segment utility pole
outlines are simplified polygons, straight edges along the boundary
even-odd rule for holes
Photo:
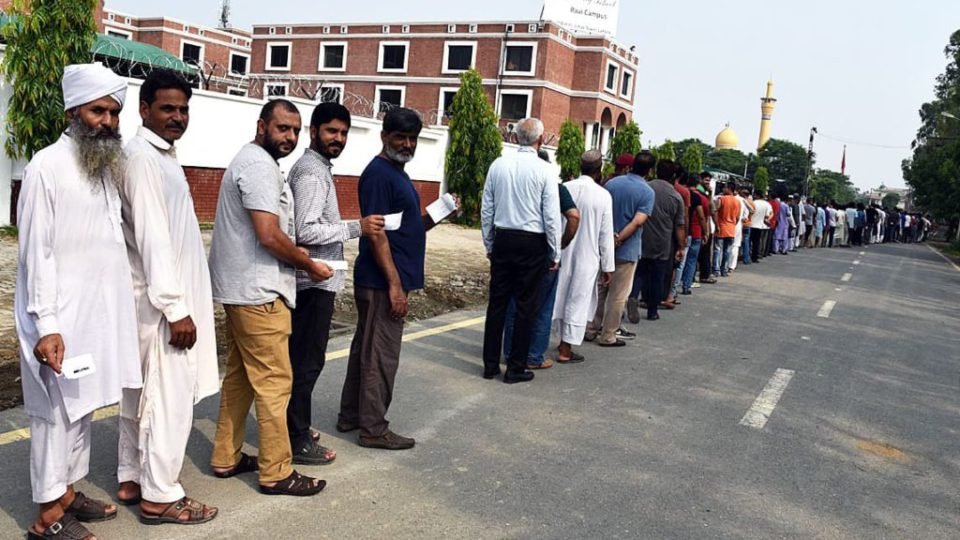
[[[804,198],[809,197],[809,182],[812,171],[813,150],[814,140],[814,135],[818,132],[816,127],[812,127],[810,131],[808,150],[808,162],[807,173],[804,181],[803,194]]]
[[[230,0],[222,0],[221,4],[220,17],[219,25],[221,29],[227,29],[231,28],[230,21],[229,22],[230,14]]]

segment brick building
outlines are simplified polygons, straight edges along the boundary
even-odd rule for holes
[[[444,23],[255,25],[253,31],[250,96],[292,96],[315,100],[332,100],[344,103],[356,113],[374,116],[391,106],[404,106],[420,111],[429,124],[443,125],[459,82],[459,74],[473,66],[480,72],[488,97],[501,119],[501,126],[508,134],[515,122],[530,115],[543,119],[549,144],[556,145],[561,123],[568,117],[583,128],[590,146],[605,149],[615,129],[632,118],[638,57],[612,39],[599,36],[578,36],[551,22],[511,22],[458,22]]]

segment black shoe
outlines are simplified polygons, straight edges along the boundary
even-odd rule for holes
[[[636,334],[632,332],[628,331],[621,327],[615,333],[615,337],[626,340],[630,340],[635,338]],[[639,321],[639,311],[638,313],[638,323]]]
[[[640,318],[638,306],[638,300],[632,297],[627,300],[627,317],[629,321],[634,324],[638,323]]]
[[[509,384],[528,382],[532,381],[534,378],[534,373],[529,371],[525,371],[518,373],[512,373],[508,372],[504,375],[503,382]]]
[[[483,378],[488,380],[491,379],[496,378],[494,377],[498,376],[501,372],[499,368],[494,371],[492,371],[484,370],[483,374]]]
[[[378,437],[368,437],[360,436],[358,440],[358,444],[363,447],[392,450],[403,450],[415,447],[415,441],[413,438],[403,437],[388,430],[382,435]]]
[[[660,319],[659,313],[654,315],[651,315],[647,316],[647,320],[650,321],[656,321]]]
[[[328,457],[327,454],[330,450],[311,440],[309,444],[294,453],[292,458],[294,464],[313,465],[325,465],[333,462],[336,456]]]
[[[683,289],[680,294],[685,295],[692,295],[692,291],[689,289]]]

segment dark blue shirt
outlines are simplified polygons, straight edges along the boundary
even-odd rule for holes
[[[388,160],[377,155],[368,165],[360,176],[358,187],[358,196],[361,215],[384,215],[403,212],[400,228],[386,233],[394,263],[405,291],[422,289],[424,285],[424,267],[426,235],[421,214],[419,195],[407,174]],[[354,275],[355,286],[376,289],[388,289],[388,281],[376,262],[370,240],[362,236],[359,245],[359,254],[355,262]]]

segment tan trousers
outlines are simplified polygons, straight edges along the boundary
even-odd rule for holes
[[[246,417],[253,402],[259,431],[259,480],[261,484],[283,480],[292,473],[292,453],[288,433],[286,414],[292,386],[292,370],[289,357],[288,340],[291,333],[291,313],[282,300],[278,299],[271,303],[251,306],[225,305],[227,328],[230,335],[226,372],[222,385],[219,417],[211,462],[212,467],[227,468],[238,464],[245,435]]]
[[[608,287],[598,287],[599,294],[595,316],[593,321],[589,323],[586,332],[587,336],[597,336],[597,342],[607,344],[613,343],[616,339],[615,335],[620,326],[624,307],[627,299],[632,289],[636,262],[626,262],[616,261],[615,269]]]

